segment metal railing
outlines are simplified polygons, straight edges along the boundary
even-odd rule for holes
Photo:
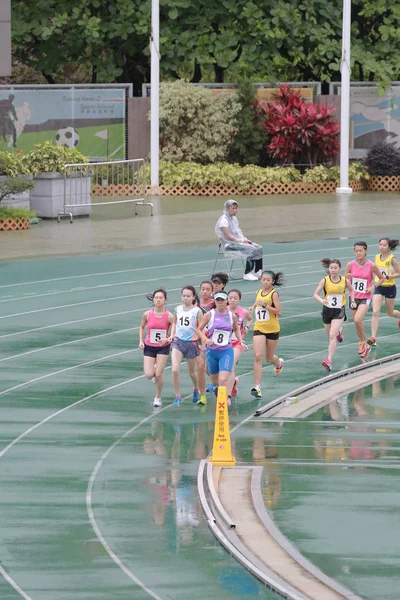
[[[58,214],[58,222],[64,217],[68,217],[73,224],[73,217],[77,215],[89,215],[92,209],[99,206],[134,203],[135,207],[135,217],[138,213],[137,205],[149,206],[153,217],[153,204],[146,201],[146,161],[142,159],[126,160],[91,163],[69,164],[64,165],[64,200],[63,211]]]

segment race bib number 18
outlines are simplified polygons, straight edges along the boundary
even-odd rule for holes
[[[353,278],[352,283],[353,287],[356,292],[365,293],[366,293],[368,281],[366,279],[358,278]]]

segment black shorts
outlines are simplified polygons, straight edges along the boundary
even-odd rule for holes
[[[377,286],[374,292],[374,295],[381,295],[386,298],[391,299],[392,299],[396,298],[397,290],[397,289],[396,285],[392,285],[388,286]]]
[[[360,304],[365,304],[369,306],[371,304],[372,298],[366,298],[362,299],[358,298],[355,298],[354,302],[356,303],[356,309],[352,309],[351,306],[351,301],[349,298],[349,308],[352,310],[356,310]]]
[[[170,344],[168,344],[161,346],[150,346],[145,344],[144,349],[144,356],[150,357],[152,358],[156,358],[158,354],[164,355],[168,355],[170,351]]]
[[[346,314],[345,311],[345,305],[340,308],[333,308],[324,306],[322,312],[321,311],[322,319],[324,324],[331,324],[332,320],[341,319],[347,320]]]
[[[253,337],[256,336],[265,336],[266,339],[274,340],[278,340],[279,338],[279,332],[266,333],[256,330],[254,330],[253,333]]]

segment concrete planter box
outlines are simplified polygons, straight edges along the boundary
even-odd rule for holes
[[[58,214],[64,212],[64,176],[60,173],[42,173],[34,177],[35,187],[31,190],[30,197],[30,202],[31,210],[36,210],[39,217],[44,218],[57,218]],[[77,206],[67,207],[66,212],[76,216],[89,215],[91,211],[91,176],[84,177],[67,177],[65,181],[67,204],[90,204],[87,206]]]
[[[31,190],[28,190],[18,195],[12,195],[2,201],[0,205],[3,207],[22,208],[30,211],[30,196]],[[18,178],[23,179],[30,180],[34,179],[32,175],[19,175]],[[4,176],[0,176],[0,183],[10,178],[11,177]]]

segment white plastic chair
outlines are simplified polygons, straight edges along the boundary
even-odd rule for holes
[[[211,274],[220,271],[226,272],[231,280],[237,280],[242,279],[246,264],[247,255],[239,250],[227,250],[224,246],[225,242],[219,237],[219,244],[217,249],[217,253],[213,269]],[[241,264],[241,275],[236,277],[232,275],[234,268],[235,261],[237,261],[240,260]],[[223,260],[227,268],[218,268],[217,270],[217,265],[220,260]]]

